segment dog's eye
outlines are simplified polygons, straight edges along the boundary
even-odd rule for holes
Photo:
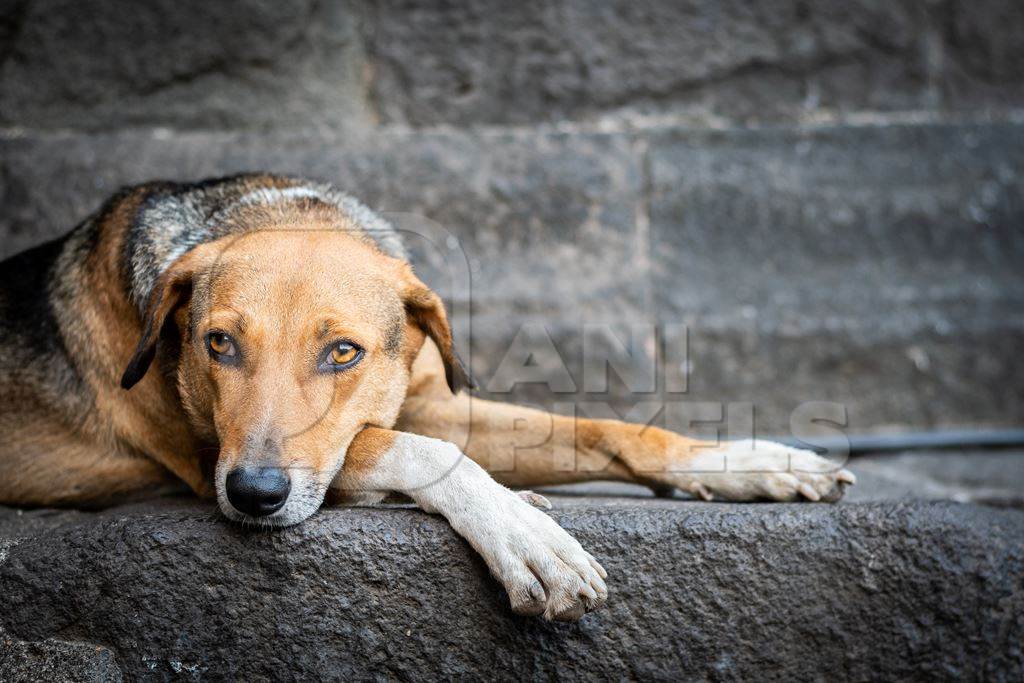
[[[328,369],[336,370],[343,369],[350,367],[360,360],[363,354],[363,350],[351,342],[343,341],[336,343],[330,347],[324,363]]]
[[[221,332],[212,332],[207,335],[207,347],[211,356],[216,360],[223,362],[230,362],[237,358],[238,353],[234,340],[228,335]]]

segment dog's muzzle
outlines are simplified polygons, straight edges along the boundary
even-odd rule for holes
[[[262,517],[270,515],[283,507],[288,498],[291,487],[291,481],[286,471],[280,467],[258,466],[241,466],[229,471],[226,480],[226,492],[228,500],[233,507],[240,512],[255,517]]]

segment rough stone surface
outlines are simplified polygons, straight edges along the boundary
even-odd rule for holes
[[[525,123],[548,120],[675,114],[701,122],[741,122],[820,117],[862,111],[987,109],[1020,106],[1024,68],[1024,48],[1017,37],[1024,26],[1024,9],[1012,0],[926,2],[884,0],[800,2],[624,0],[597,3],[580,0],[457,3],[386,0],[374,4],[367,50],[375,70],[373,93],[383,120],[415,123]]]
[[[1024,28],[1024,9],[1015,0],[947,0],[940,2],[857,0],[758,2],[754,0],[615,0],[607,3],[582,0],[453,3],[440,0],[376,0],[370,3],[257,0],[226,4],[195,0],[136,3],[95,0],[11,0],[0,5],[0,124],[35,128],[116,129],[125,125],[218,128],[371,125],[377,122],[421,125],[509,124],[670,116],[701,124],[807,120],[899,111],[920,111],[938,114],[1003,111],[1024,105],[1024,48],[1018,37]]]
[[[856,432],[891,426],[1015,425],[1024,410],[1024,381],[1017,351],[1024,342],[1024,203],[1024,126],[1004,123],[979,125],[917,125],[701,131],[654,130],[629,134],[488,131],[454,132],[383,131],[372,134],[200,134],[10,135],[0,140],[0,253],[9,254],[67,230],[121,185],[161,177],[189,179],[244,170],[270,169],[332,180],[414,231],[424,224],[409,217],[421,216],[440,225],[458,240],[410,238],[422,272],[462,311],[472,301],[472,330],[461,315],[459,335],[486,395],[525,400],[565,412],[578,402],[648,421],[662,402],[690,406],[731,436],[742,436],[747,422],[733,423],[729,413],[746,414],[750,403],[761,434],[787,434],[793,410],[809,400],[845,404],[848,429]],[[502,371],[502,361],[511,348],[528,348],[544,382],[522,382],[515,355]],[[609,333],[634,352],[609,373],[604,367]],[[470,271],[470,287],[453,287],[447,265],[460,263]],[[593,341],[598,360],[584,361],[587,339]],[[670,347],[669,357],[655,366],[658,345]],[[561,366],[568,368],[568,383],[558,381]]]
[[[655,679],[965,678],[1012,681],[1024,675],[1021,575],[1024,571],[1024,512],[947,503],[739,506],[651,500],[556,497],[554,517],[591,549],[611,573],[609,606],[571,626],[511,616],[505,596],[473,552],[441,519],[405,508],[326,510],[296,528],[270,533],[229,525],[210,507],[177,499],[127,506],[96,514],[2,511],[0,536],[13,540],[0,567],[1,622],[20,649],[53,639],[109,650],[124,678],[187,679],[315,678],[332,680],[425,679],[458,676],[534,680]],[[50,649],[48,666],[67,667],[64,654]]]
[[[113,652],[106,647],[87,643],[67,642],[52,638],[36,642],[26,642],[12,637],[0,627],[0,674],[8,683],[51,683],[57,681],[72,681],[113,683],[123,681],[122,675]]]
[[[849,491],[849,501],[856,502],[909,499],[926,500],[950,500],[1024,509],[1024,452],[1009,450],[956,453],[927,451],[857,458],[854,462],[859,484]]]
[[[96,0],[12,0],[0,8],[0,124],[37,128],[109,129],[142,125],[215,128],[362,124],[368,122],[359,17],[344,0],[328,2],[247,0],[236,3],[170,0],[143,3]]]

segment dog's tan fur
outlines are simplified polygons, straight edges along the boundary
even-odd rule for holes
[[[697,442],[661,429],[606,420],[579,420],[477,399],[457,390],[467,381],[455,354],[443,303],[417,278],[406,261],[385,253],[350,216],[317,202],[285,202],[270,211],[250,213],[246,229],[195,245],[160,273],[143,313],[131,300],[124,261],[128,237],[143,203],[151,201],[153,185],[122,192],[93,220],[91,232],[73,233],[56,258],[47,296],[58,331],[66,385],[56,386],[45,364],[18,364],[32,355],[31,334],[9,332],[0,342],[11,361],[0,368],[0,503],[28,506],[103,505],[180,481],[204,498],[218,495],[218,474],[269,450],[276,454],[282,467],[306,470],[320,500],[343,501],[372,476],[401,433],[412,433],[452,442],[504,484],[519,487],[611,478],[729,499],[836,499],[852,478],[845,472],[803,474],[782,480],[761,475],[702,471],[697,459],[724,446]],[[325,344],[347,338],[365,349],[365,358],[349,371],[327,375],[315,371],[315,358]],[[227,332],[241,345],[245,366],[227,368],[212,361],[202,340],[211,329]],[[272,176],[246,176],[235,181],[247,189],[294,187],[294,181]],[[580,615],[570,607],[551,612]]]

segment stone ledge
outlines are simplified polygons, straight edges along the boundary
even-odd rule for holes
[[[920,502],[824,505],[733,505],[616,498],[555,497],[553,515],[602,561],[611,574],[609,606],[571,626],[515,617],[482,562],[442,519],[408,508],[326,510],[295,528],[269,533],[227,524],[211,506],[173,498],[96,513],[0,510],[0,591],[5,665],[34,646],[37,666],[65,667],[60,642],[96,647],[92,660],[73,653],[96,681],[140,677],[169,679],[294,677],[337,680],[426,679],[455,676],[544,680],[556,675],[570,679],[842,678],[846,679],[954,677],[1017,680],[1024,674],[1024,599],[1018,578],[1024,573],[1024,512],[964,504]]]

